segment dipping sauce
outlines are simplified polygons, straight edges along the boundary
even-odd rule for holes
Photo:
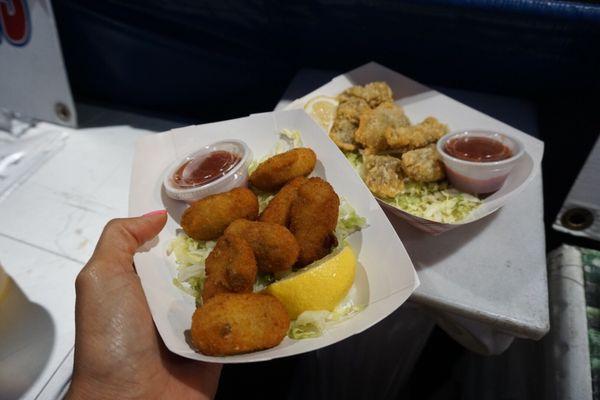
[[[446,153],[456,158],[467,161],[480,162],[492,162],[504,160],[512,157],[512,153],[511,149],[500,141],[485,137],[464,136],[451,139],[446,143],[444,149]]]
[[[185,162],[180,166],[172,176],[172,180],[175,185],[181,188],[185,188],[197,186],[205,184],[215,180],[223,176],[240,162],[241,158],[237,154],[222,150],[217,150],[192,159]]]

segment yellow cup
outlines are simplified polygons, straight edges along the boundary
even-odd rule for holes
[[[6,293],[8,292],[9,281],[9,277],[8,276],[2,267],[1,263],[0,265],[0,302],[6,297]]]

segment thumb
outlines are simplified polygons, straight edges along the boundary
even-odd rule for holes
[[[133,256],[139,247],[156,236],[166,224],[167,218],[166,209],[149,213],[140,217],[116,219],[110,221],[105,227],[94,252],[92,258],[95,262],[102,261],[114,265],[120,265],[127,268],[132,268]]]

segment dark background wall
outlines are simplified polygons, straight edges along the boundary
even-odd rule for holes
[[[598,7],[574,2],[550,1],[426,0],[420,1],[312,0],[296,1],[254,0],[243,1],[77,0],[54,0],[54,6],[70,77],[77,95],[150,110],[185,114],[208,120],[267,110],[273,106],[291,78],[299,68],[315,68],[345,71],[372,59],[425,83],[505,95],[544,98],[562,93],[587,93],[600,89],[600,11]]]

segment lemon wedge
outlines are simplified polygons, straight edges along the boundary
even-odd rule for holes
[[[338,103],[336,98],[324,96],[317,96],[309,101],[304,107],[305,110],[311,117],[316,122],[328,133],[332,126],[334,121]]]
[[[356,258],[353,251],[349,246],[345,246],[342,250],[338,251],[315,263],[269,285],[264,291],[279,299],[287,310],[291,320],[295,320],[302,312],[312,310],[324,310],[333,311],[340,302],[347,294],[355,279]]]

